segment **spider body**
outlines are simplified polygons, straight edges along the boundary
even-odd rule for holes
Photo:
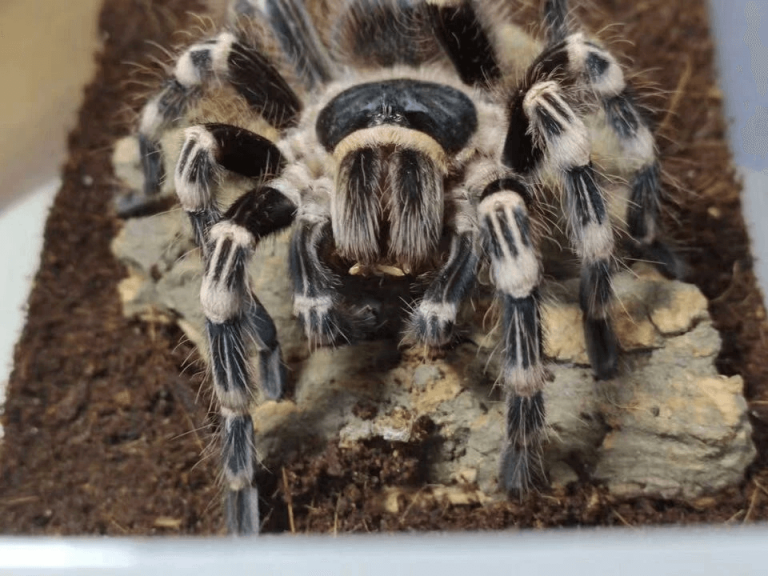
[[[258,34],[248,34],[238,25],[188,48],[179,58],[165,88],[145,105],[138,132],[145,177],[144,201],[156,195],[163,174],[160,135],[177,122],[212,82],[230,83],[246,103],[281,134],[275,141],[230,124],[206,123],[187,128],[173,175],[181,206],[188,213],[205,265],[201,294],[214,387],[222,415],[222,462],[226,486],[229,530],[238,533],[258,531],[257,491],[251,486],[254,469],[253,425],[249,410],[256,385],[270,398],[282,398],[286,376],[273,321],[250,287],[244,265],[261,239],[292,226],[290,258],[295,316],[302,322],[310,347],[350,344],[375,332],[385,319],[376,307],[349,292],[354,276],[376,276],[380,283],[421,281],[425,286],[406,318],[405,339],[436,350],[454,342],[459,307],[470,296],[479,269],[487,265],[500,305],[502,368],[499,380],[507,401],[507,430],[500,470],[500,487],[509,493],[522,493],[545,478],[541,457],[545,412],[542,396],[544,371],[538,289],[542,274],[536,209],[546,190],[563,197],[570,242],[582,262],[580,304],[590,360],[597,378],[612,378],[617,369],[618,347],[610,319],[614,232],[600,176],[591,162],[592,134],[582,118],[599,110],[635,171],[628,185],[627,238],[633,250],[655,261],[670,275],[680,269],[675,256],[658,238],[659,170],[652,134],[637,108],[617,61],[602,46],[571,27],[565,0],[546,0],[543,17],[548,37],[545,46],[516,85],[504,77],[493,33],[493,7],[472,1],[351,0],[341,10],[331,32],[332,45],[321,38],[301,0],[239,0],[232,3],[233,22],[255,24]],[[253,188],[225,209],[217,196],[221,179],[230,172],[253,179]]]

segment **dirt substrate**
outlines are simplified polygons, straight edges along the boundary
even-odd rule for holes
[[[147,40],[168,46],[182,39],[171,34],[191,22],[196,3],[189,0],[107,0],[100,22],[105,42],[96,79],[88,89],[78,128],[71,135],[63,185],[48,220],[42,263],[29,304],[29,320],[17,349],[4,416],[5,436],[0,462],[0,533],[95,534],[218,533],[223,526],[215,456],[210,458],[211,429],[204,427],[210,400],[192,350],[175,327],[125,320],[122,315],[115,285],[126,274],[109,253],[109,244],[120,224],[109,209],[117,184],[110,168],[111,145],[131,130],[131,121],[146,89],[130,81],[136,76],[134,63],[152,67],[150,57],[159,55]],[[421,440],[405,445],[375,441],[353,452],[320,446],[316,456],[286,463],[285,469],[260,474],[266,530],[335,532],[425,529],[457,529],[667,523],[735,523],[768,519],[768,345],[765,339],[765,312],[755,283],[736,179],[725,142],[721,94],[714,82],[713,55],[704,0],[623,2],[596,0],[580,16],[595,31],[614,21],[627,24],[606,29],[607,36],[630,38],[635,44],[616,43],[617,51],[631,58],[645,85],[650,84],[667,187],[670,192],[665,219],[690,267],[690,277],[710,300],[710,310],[725,343],[718,365],[723,373],[743,375],[760,455],[743,485],[690,503],[644,499],[619,501],[587,481],[562,492],[533,495],[521,502],[456,507],[430,495],[424,487],[423,454],[430,449],[429,422],[423,422]],[[407,494],[396,512],[387,510],[380,490],[383,485],[404,487]]]

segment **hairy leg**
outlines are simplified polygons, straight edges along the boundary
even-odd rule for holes
[[[207,250],[203,251],[205,265],[200,301],[205,315],[214,390],[219,401],[222,418],[222,455],[227,494],[227,525],[230,533],[243,534],[258,532],[258,497],[256,489],[251,486],[256,456],[253,444],[253,425],[249,411],[257,384],[268,398],[279,399],[285,390],[285,373],[274,323],[268,313],[251,291],[246,266],[254,248],[260,239],[287,227],[293,220],[296,207],[289,199],[275,189],[264,186],[253,190],[240,198],[206,234]],[[256,355],[256,371],[251,367],[251,358]]]
[[[587,88],[588,99],[596,100],[604,112],[607,125],[617,138],[624,162],[632,172],[629,183],[631,188],[626,217],[632,254],[654,262],[661,272],[670,277],[681,277],[684,273],[684,264],[662,238],[659,219],[662,193],[660,175],[661,171],[653,134],[648,121],[638,106],[631,86],[627,81],[620,65],[614,56],[599,43],[576,29],[569,20],[567,0],[546,0],[544,15],[550,44],[539,59],[540,65],[545,68],[560,67],[560,73]]]
[[[141,114],[138,135],[140,154],[145,180],[142,194],[121,198],[118,202],[118,213],[126,216],[142,209],[156,197],[164,177],[163,160],[160,139],[163,133],[180,122],[189,108],[200,99],[206,86],[216,80],[230,82],[253,109],[277,128],[287,127],[297,120],[301,107],[298,97],[280,74],[275,66],[255,47],[247,45],[232,32],[222,32],[218,36],[193,45],[179,57],[171,75],[160,92],[147,102]]]
[[[189,216],[197,244],[204,250],[208,248],[206,240],[208,230],[221,219],[221,208],[214,192],[222,172],[226,171],[256,179],[276,174],[284,164],[282,156],[276,146],[267,139],[241,128],[223,124],[207,124],[188,128],[185,132],[185,140],[174,172],[175,188],[182,207]]]
[[[612,261],[614,248],[613,232],[603,193],[590,158],[591,145],[587,128],[563,96],[563,90],[557,80],[537,80],[535,68],[524,85],[515,93],[511,102],[511,120],[504,148],[503,159],[505,163],[520,173],[536,177],[544,170],[550,170],[556,174],[564,191],[569,233],[573,247],[582,261],[580,300],[589,355],[594,372],[598,378],[612,378],[618,368],[618,345],[610,319]]]
[[[500,464],[500,486],[509,494],[521,494],[545,481],[542,451],[545,422],[545,414],[542,393],[544,382],[542,330],[538,290],[541,272],[526,205],[530,195],[524,182],[515,176],[510,175],[487,183],[480,197],[478,212],[483,240],[491,260],[492,279],[497,290],[502,312],[503,350],[500,380],[506,395],[507,415],[506,440]]]

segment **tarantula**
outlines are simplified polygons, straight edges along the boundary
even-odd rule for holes
[[[589,356],[597,379],[614,377],[619,349],[610,318],[615,239],[601,177],[591,161],[593,131],[584,120],[596,116],[614,135],[624,159],[635,167],[624,217],[629,247],[673,277],[681,269],[675,255],[659,238],[660,172],[653,136],[615,57],[598,42],[578,30],[564,0],[545,0],[543,10],[544,47],[517,81],[506,76],[499,42],[500,0],[349,0],[339,9],[329,34],[321,36],[302,0],[236,0],[230,6],[231,27],[184,50],[161,91],[146,103],[139,124],[139,144],[145,180],[144,193],[121,207],[126,212],[157,196],[164,174],[160,139],[215,82],[229,85],[280,134],[274,141],[235,125],[211,123],[187,127],[173,177],[180,204],[188,215],[205,264],[200,300],[205,314],[213,385],[221,410],[222,457],[229,531],[242,534],[258,531],[258,497],[252,482],[256,460],[250,406],[256,385],[273,400],[283,397],[286,377],[273,320],[250,289],[245,264],[261,239],[293,225],[290,258],[294,308],[311,346],[348,344],[367,336],[379,322],[375,308],[341,293],[350,276],[397,276],[430,280],[407,314],[405,334],[411,341],[435,350],[455,342],[458,309],[470,294],[481,266],[488,265],[500,306],[503,363],[499,380],[507,398],[506,440],[500,464],[500,487],[510,493],[522,493],[545,478],[541,455],[545,422],[542,334],[538,288],[542,274],[536,213],[543,196],[553,192],[562,196],[568,237],[581,262],[580,304]],[[226,208],[220,206],[219,184],[227,172],[253,179],[253,188]]]

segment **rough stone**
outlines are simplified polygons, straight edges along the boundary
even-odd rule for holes
[[[694,500],[723,487],[739,483],[755,455],[741,377],[720,377],[714,365],[721,341],[709,318],[706,300],[695,286],[665,279],[649,266],[639,265],[616,275],[614,321],[623,352],[619,376],[611,381],[595,382],[589,367],[578,304],[578,280],[542,286],[549,379],[544,393],[549,434],[545,456],[552,484],[563,485],[588,476],[603,482],[614,494],[626,497],[644,495]],[[439,359],[425,360],[419,350],[400,350],[395,340],[368,342],[350,347],[318,350],[310,355],[302,332],[292,313],[287,262],[287,234],[261,244],[249,268],[255,293],[273,316],[294,387],[291,400],[261,403],[252,410],[259,456],[268,461],[287,451],[303,447],[308,437],[331,440],[346,445],[377,437],[392,441],[410,442],[418,421],[427,416],[435,425],[434,453],[428,454],[433,482],[445,486],[439,497],[469,503],[500,497],[496,489],[497,462],[504,429],[504,404],[495,383],[499,361],[497,329],[487,330],[480,324],[470,326],[472,339]],[[177,321],[190,339],[205,350],[198,297],[201,270],[198,252],[191,249],[188,224],[180,209],[157,216],[127,221],[112,249],[132,274],[120,286],[126,314],[161,313]],[[399,502],[395,490],[382,505],[395,508]],[[473,318],[482,318],[485,301],[479,299]],[[356,409],[363,404],[376,405],[373,415]]]

